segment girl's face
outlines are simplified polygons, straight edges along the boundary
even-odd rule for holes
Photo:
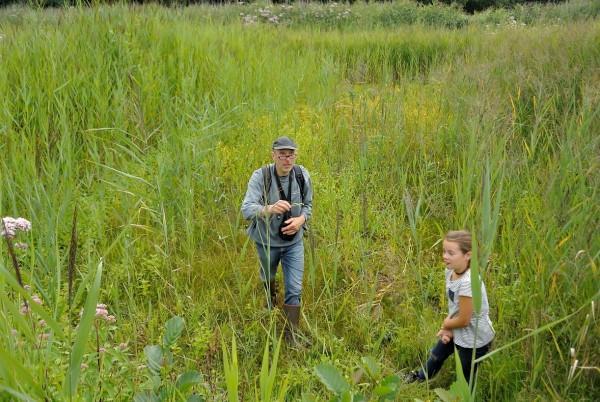
[[[460,248],[458,243],[445,240],[443,242],[443,260],[447,268],[459,273],[463,272],[467,269],[471,256],[471,252],[463,253]]]

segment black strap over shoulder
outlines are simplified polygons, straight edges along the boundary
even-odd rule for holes
[[[268,203],[268,196],[271,184],[272,179],[271,168],[272,165],[266,165],[261,168],[263,179],[263,200],[265,207]]]
[[[300,166],[294,165],[293,168],[294,174],[300,190],[302,203],[304,203],[305,195],[305,179],[301,169]]]
[[[287,197],[283,189],[280,179],[278,175],[275,175],[275,177],[279,194],[281,200],[285,200],[289,202],[290,204],[292,201],[292,180],[291,175],[288,175],[288,190]]]
[[[269,164],[261,168],[263,177],[263,200],[266,206],[268,202],[267,197],[271,186],[272,180],[272,172],[273,164]],[[294,165],[293,168],[294,175],[299,186],[300,191],[301,195],[302,203],[304,203],[305,197],[305,179],[302,170],[298,165]]]

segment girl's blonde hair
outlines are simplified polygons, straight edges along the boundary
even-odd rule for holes
[[[472,247],[472,237],[470,232],[466,230],[459,230],[457,231],[450,231],[445,235],[444,239],[450,242],[457,243],[461,251],[465,254],[471,251]]]

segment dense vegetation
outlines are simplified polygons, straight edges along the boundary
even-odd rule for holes
[[[386,14],[394,5],[278,6],[246,5],[168,9],[157,6],[118,6],[41,10],[9,7],[0,12],[0,214],[27,218],[33,227],[0,246],[0,397],[7,400],[128,400],[150,389],[179,401],[176,389],[212,400],[270,400],[268,392],[290,400],[330,398],[314,369],[324,362],[337,368],[349,382],[363,365],[367,373],[352,388],[369,394],[385,375],[398,373],[423,363],[445,310],[439,239],[448,228],[473,228],[490,263],[482,268],[496,330],[495,353],[482,364],[476,395],[485,400],[595,400],[599,394],[598,289],[600,156],[600,27],[597,2],[576,2],[555,6],[532,6],[468,16],[439,5]],[[307,238],[303,328],[313,345],[295,350],[276,346],[280,314],[265,311],[254,251],[245,234],[239,208],[250,172],[268,161],[270,141],[281,133],[295,137],[301,148],[299,162],[311,171],[315,188],[314,215]],[[396,399],[435,398],[434,387],[449,388],[455,375],[450,362],[432,384],[399,385]],[[26,290],[19,284],[8,247],[13,241],[29,245],[14,252]],[[262,370],[278,356],[271,375]]]

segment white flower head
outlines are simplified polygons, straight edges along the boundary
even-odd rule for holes
[[[4,217],[2,220],[3,225],[0,225],[0,236],[12,238],[16,235],[17,231],[27,232],[31,230],[31,222],[23,218]]]

